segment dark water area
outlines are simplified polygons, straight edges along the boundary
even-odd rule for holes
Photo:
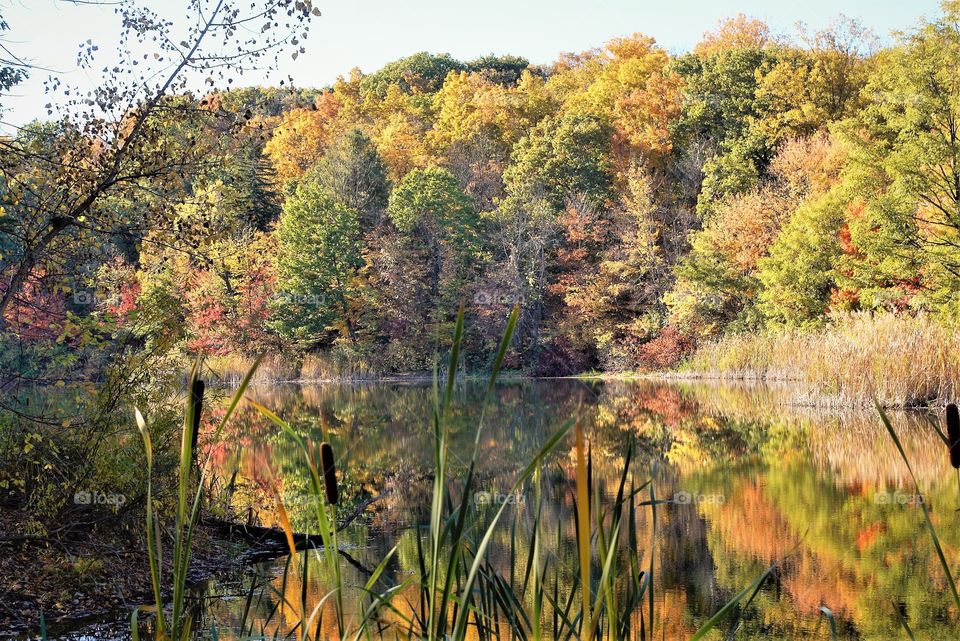
[[[579,414],[591,447],[593,481],[607,500],[616,492],[628,449],[634,449],[629,474],[639,483],[650,478],[656,497],[670,501],[657,509],[655,531],[648,511],[636,514],[646,559],[653,555],[657,626],[667,639],[685,639],[774,562],[779,568],[740,617],[736,639],[830,639],[830,625],[820,608],[833,612],[840,639],[893,639],[902,634],[895,612],[899,609],[919,639],[955,639],[957,614],[924,522],[919,502],[927,505],[952,568],[960,562],[958,477],[949,464],[945,447],[922,413],[896,413],[892,416],[924,494],[917,493],[893,444],[874,411],[838,412],[799,408],[786,402],[790,390],[653,382],[585,382],[570,380],[525,380],[498,385],[485,416],[479,454],[477,510],[491,512],[504,502],[510,504],[488,554],[493,565],[509,575],[511,548],[524,559],[536,501],[530,487],[514,494],[510,489],[519,471],[564,420]],[[331,442],[337,454],[342,496],[338,517],[346,517],[365,497],[383,496],[340,534],[347,619],[359,617],[360,588],[390,549],[398,549],[380,581],[383,586],[400,584],[417,570],[417,537],[425,540],[430,507],[433,461],[430,386],[415,383],[259,387],[248,394],[280,415],[306,437]],[[214,504],[279,528],[275,494],[281,495],[294,531],[309,532],[317,529],[302,455],[289,438],[247,406],[217,442],[206,443],[215,471]],[[307,584],[303,586],[300,570],[287,572],[288,556],[249,566],[247,571],[215,580],[197,590],[199,636],[209,636],[212,623],[220,639],[235,639],[241,624],[265,635],[294,633],[305,600],[309,614],[334,584],[321,552],[298,554],[297,564],[308,558]],[[543,466],[542,513],[544,553],[557,568],[575,568],[573,439],[566,439]],[[451,492],[455,493],[472,451],[484,387],[466,382],[457,388],[450,419]],[[331,613],[320,624],[330,639],[337,636]],[[726,638],[725,628],[709,638]]]

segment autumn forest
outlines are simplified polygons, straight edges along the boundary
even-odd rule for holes
[[[464,62],[443,54],[417,53],[369,73],[355,70],[326,89],[258,88],[164,97],[176,106],[150,114],[150,140],[179,165],[147,174],[162,185],[108,190],[83,217],[69,218],[43,248],[34,246],[55,217],[36,207],[58,183],[37,157],[64,153],[63,145],[92,145],[72,120],[37,122],[7,141],[3,175],[3,318],[17,345],[2,356],[12,368],[93,365],[85,354],[116,348],[248,356],[271,350],[297,362],[317,353],[344,371],[374,373],[431,371],[437,350],[449,345],[456,308],[467,306],[467,367],[483,369],[514,303],[522,309],[508,364],[529,373],[555,375],[671,367],[690,355],[699,343],[729,333],[817,326],[849,313],[929,314],[949,323],[955,320],[960,284],[957,98],[960,8],[948,3],[939,21],[922,25],[886,46],[856,21],[840,18],[827,31],[775,34],[763,23],[740,15],[723,23],[687,54],[669,55],[650,37],[635,33],[537,67],[518,56],[492,56]]]
[[[823,26],[779,30],[743,13],[722,20],[685,50],[665,47],[635,23],[591,49],[533,63],[518,50],[462,60],[411,42],[408,54],[376,69],[351,69],[329,86],[306,86],[292,76],[270,85],[247,80],[259,68],[280,72],[302,55],[325,18],[311,0],[183,0],[187,22],[161,15],[162,2],[71,0],[73,8],[112,11],[118,27],[114,43],[78,38],[77,75],[51,73],[42,86],[44,106],[28,123],[7,122],[12,96],[48,69],[17,54],[18,13],[0,2],[0,628],[47,637],[46,621],[67,621],[62,640],[93,620],[115,631],[169,640],[246,638],[585,639],[685,638],[886,639],[911,626],[936,636],[955,629],[960,600],[953,574],[960,552],[951,528],[960,500],[949,466],[960,465],[960,254],[960,0],[893,33],[876,33],[861,19],[838,15]]]

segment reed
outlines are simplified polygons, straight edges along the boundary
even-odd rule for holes
[[[951,403],[947,405],[946,412],[947,442],[949,449],[951,466],[960,470],[960,411],[956,405]]]
[[[336,474],[335,461],[333,450],[331,445],[324,441],[320,446],[320,450],[324,484],[325,494],[327,501],[332,505],[337,505],[339,496]]]
[[[856,313],[835,316],[827,326],[809,329],[789,329],[727,336],[700,346],[695,355],[680,370],[691,376],[737,380],[789,381],[797,386],[802,401],[812,404],[870,406],[875,398],[885,407],[903,407],[944,403],[960,396],[960,331],[946,327],[927,314],[906,315]]]
[[[255,383],[280,383],[298,381],[345,381],[364,380],[378,377],[384,373],[382,369],[377,367],[364,356],[354,351],[338,346],[326,352],[301,355],[293,354],[270,354],[259,359],[238,354],[210,356],[205,359],[205,365],[223,385],[238,385],[249,371],[254,360],[260,360],[254,380]]]
[[[384,585],[379,581],[396,548],[385,557],[363,589],[361,615],[348,620],[344,604],[330,489],[335,480],[332,449],[321,448],[322,474],[318,469],[311,448],[295,428],[264,406],[251,402],[261,413],[275,423],[300,446],[317,508],[317,525],[334,585],[313,610],[297,627],[301,640],[320,637],[316,621],[329,599],[336,613],[339,638],[403,638],[427,641],[464,641],[470,632],[479,639],[505,638],[538,639],[548,638],[609,639],[658,638],[654,570],[657,507],[669,501],[656,498],[651,478],[637,480],[631,468],[632,450],[628,453],[613,503],[605,503],[591,480],[592,454],[584,431],[574,417],[562,424],[520,471],[509,494],[532,490],[536,499],[532,526],[525,532],[518,512],[509,525],[509,568],[496,568],[485,555],[494,537],[505,533],[508,502],[502,502],[490,515],[476,506],[476,470],[487,407],[515,328],[519,310],[514,308],[493,363],[467,469],[459,485],[450,473],[448,428],[463,335],[463,309],[458,316],[444,385],[434,376],[433,438],[434,482],[426,541],[417,538],[418,572],[399,584]],[[543,531],[540,477],[546,458],[564,442],[571,429],[575,429],[577,572],[569,579],[557,561],[540,554]],[[746,608],[774,570],[772,566],[735,597],[700,629],[693,638],[703,638],[741,605]],[[407,613],[392,601],[409,584],[419,597]],[[650,538],[646,547],[638,527],[641,511],[649,510]],[[545,605],[552,611],[552,623],[544,620]],[[564,524],[555,523],[558,536]]]
[[[346,381],[371,379],[383,374],[383,370],[373,365],[363,356],[348,350],[336,348],[329,352],[305,355],[300,368],[299,379],[306,381]]]
[[[217,380],[220,384],[232,386],[239,385],[250,371],[254,362],[258,363],[252,383],[278,383],[296,380],[300,378],[300,365],[297,359],[278,354],[271,354],[256,358],[238,354],[226,354],[228,355],[209,356],[204,359],[205,366]]]
[[[177,500],[173,530],[173,542],[169,570],[163,562],[162,547],[162,528],[157,518],[158,512],[153,493],[153,446],[148,419],[135,407],[135,418],[143,439],[147,466],[147,494],[145,508],[145,531],[154,602],[153,608],[136,608],[131,615],[131,631],[134,641],[139,641],[138,610],[152,610],[155,614],[155,638],[159,641],[182,641],[190,638],[193,624],[192,616],[186,606],[186,597],[188,584],[187,575],[191,553],[192,538],[197,522],[208,462],[197,474],[195,491],[191,497],[196,439],[203,409],[204,382],[198,378],[201,364],[199,358],[190,372],[182,431],[177,486]],[[256,372],[258,362],[254,361],[238,387],[214,433],[215,438],[227,424]],[[166,593],[172,595],[168,614],[165,599]],[[169,584],[169,590],[163,590],[164,584]]]
[[[464,309],[460,307],[444,385],[434,374],[432,423],[433,429],[434,484],[425,544],[417,537],[418,572],[399,583],[385,583],[384,574],[398,548],[386,554],[360,591],[357,603],[346,604],[334,507],[339,498],[333,449],[325,439],[317,448],[277,414],[251,399],[246,400],[296,443],[301,453],[326,569],[334,584],[308,611],[309,558],[315,549],[300,555],[283,502],[277,498],[277,509],[290,551],[283,578],[284,587],[291,572],[300,572],[300,619],[292,630],[282,628],[279,615],[273,633],[266,628],[288,601],[284,588],[259,632],[244,616],[238,638],[297,638],[301,641],[324,638],[320,627],[328,603],[333,608],[339,639],[405,638],[426,641],[464,641],[470,635],[484,640],[497,638],[606,640],[653,639],[666,634],[657,629],[655,573],[657,509],[669,501],[657,498],[652,477],[638,478],[631,467],[632,447],[627,453],[614,500],[603,499],[592,477],[592,450],[587,436],[575,416],[559,427],[520,471],[508,493],[515,495],[532,489],[536,498],[532,528],[525,529],[517,511],[508,525],[506,501],[489,514],[477,506],[476,467],[480,456],[485,414],[518,320],[519,308],[513,308],[492,367],[466,473],[455,477],[450,471],[448,429],[463,337]],[[155,613],[155,636],[158,641],[186,641],[193,636],[193,620],[186,598],[192,535],[197,524],[206,465],[198,471],[194,493],[192,474],[196,427],[203,409],[203,383],[198,379],[199,360],[189,378],[182,439],[170,569],[162,561],[161,531],[152,492],[153,448],[148,420],[137,409],[134,414],[143,437],[148,473],[145,532],[155,605],[138,609],[131,614],[132,637],[139,641],[138,613],[148,609]],[[543,524],[541,473],[548,456],[562,444],[574,428],[577,566],[571,577],[558,561],[540,553],[544,527],[554,527],[558,538],[566,523]],[[748,607],[774,569],[773,565],[735,596],[690,638],[698,640],[729,618],[728,639],[739,629],[739,611]],[[486,557],[492,541],[509,527],[510,567],[498,568]],[[223,430],[256,373],[256,361],[241,382],[213,436]],[[407,612],[394,602],[407,586],[413,586],[418,597]],[[646,546],[639,525],[644,511],[650,531]],[[244,613],[249,612],[255,597],[251,586]],[[553,616],[545,621],[546,605]],[[210,633],[217,639],[215,624]]]

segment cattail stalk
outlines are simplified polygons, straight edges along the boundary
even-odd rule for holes
[[[334,453],[331,445],[326,442],[322,442],[320,446],[320,456],[326,496],[328,502],[332,505],[337,505],[339,497],[336,475]]]
[[[950,462],[953,467],[960,469],[960,412],[956,404],[948,404],[946,410],[946,419],[947,433],[950,451]]]
[[[204,382],[200,379],[196,379],[193,383],[191,390],[192,420],[193,418],[191,448],[194,460],[196,460],[197,454],[197,446],[201,421],[203,397],[205,388]]]

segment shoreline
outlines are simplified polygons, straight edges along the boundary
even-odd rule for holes
[[[875,407],[875,399],[867,397],[826,393],[816,389],[816,383],[804,380],[801,376],[769,375],[745,372],[727,373],[719,370],[701,371],[681,370],[658,370],[646,372],[592,372],[563,376],[539,376],[517,373],[506,374],[499,377],[498,384],[507,383],[546,381],[615,382],[646,382],[670,384],[690,383],[723,384],[734,386],[783,388],[787,390],[789,399],[785,404],[790,406],[844,409],[867,409]],[[412,373],[368,377],[272,379],[250,381],[250,388],[290,385],[299,386],[324,385],[409,385],[414,386],[431,384],[434,379],[432,374]],[[886,409],[909,410],[941,409],[954,399],[942,398],[930,398],[919,400],[914,398],[906,402],[879,402],[880,406]],[[486,382],[486,375],[481,373],[458,376],[459,382]],[[223,389],[235,389],[239,383],[238,379],[220,380]]]
[[[0,576],[6,586],[22,586],[4,594],[5,603],[17,605],[18,612],[29,612],[17,618],[0,617],[0,639],[15,638],[40,630],[39,616],[43,614],[47,633],[52,636],[69,634],[91,626],[103,624],[109,629],[118,626],[118,632],[128,637],[131,612],[136,608],[153,605],[153,594],[148,566],[142,550],[135,542],[128,542],[118,555],[103,557],[93,540],[84,537],[71,541],[32,541],[4,542],[4,557],[13,567],[0,567]],[[247,560],[255,548],[238,540],[218,536],[214,527],[202,526],[203,542],[195,548],[189,571],[188,589],[198,588],[216,577],[240,570],[248,564]],[[58,585],[45,586],[43,582],[56,580],[44,574],[64,561],[57,555],[67,550],[72,560],[70,570],[87,562],[94,568],[89,577],[62,575]],[[104,623],[105,618],[117,615],[117,623]],[[72,592],[68,600],[58,598],[67,591]],[[109,585],[110,589],[105,591],[102,585]]]

